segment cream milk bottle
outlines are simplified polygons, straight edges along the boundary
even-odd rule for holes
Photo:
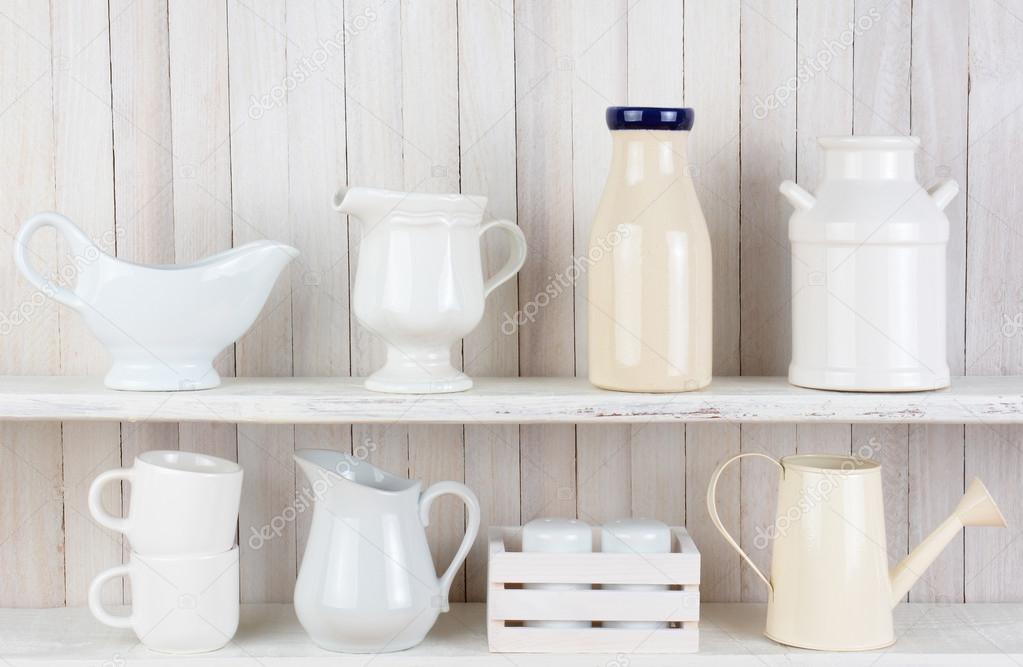
[[[708,230],[687,169],[686,142],[695,117],[692,108],[609,107],[605,115],[614,142],[610,172],[591,231],[589,279],[589,380],[596,386],[614,390],[644,392],[682,392],[706,387],[712,376],[712,258]]]

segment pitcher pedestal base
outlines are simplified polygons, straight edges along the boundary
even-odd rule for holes
[[[469,390],[473,385],[472,379],[451,365],[449,347],[404,349],[390,347],[385,365],[366,379],[365,386],[368,390],[387,393],[420,394],[451,393]]]

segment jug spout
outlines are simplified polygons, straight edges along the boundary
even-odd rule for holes
[[[388,209],[388,192],[372,188],[360,187],[341,187],[334,195],[333,203],[336,210],[364,221],[374,222],[384,216]]]
[[[979,479],[974,478],[953,513],[946,519],[894,568],[891,574],[892,607],[896,606],[903,598],[922,573],[928,568],[947,545],[965,526],[981,526],[1006,527],[1006,521],[987,489]]]

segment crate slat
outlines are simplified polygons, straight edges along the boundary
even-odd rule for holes
[[[644,591],[594,590],[572,591],[556,591],[517,589],[491,589],[488,601],[488,611],[490,619],[515,621],[536,620],[642,621],[697,621],[699,617],[699,593],[679,590]]]
[[[698,556],[686,554],[629,554],[607,553],[557,554],[558,558],[550,558],[554,554],[511,552],[492,555],[490,561],[490,581],[497,583],[546,583],[682,585],[699,583],[700,561]]]
[[[649,629],[599,628],[563,629],[520,627],[508,627],[491,623],[488,632],[490,650],[496,652],[561,653],[695,653],[699,646],[698,628],[694,625],[681,628]]]

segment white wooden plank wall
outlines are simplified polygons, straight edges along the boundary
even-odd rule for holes
[[[249,240],[270,238],[291,243],[303,252],[279,281],[254,329],[216,362],[222,375],[365,375],[382,360],[382,346],[350,315],[350,288],[358,262],[359,225],[331,211],[331,194],[343,182],[419,191],[487,194],[490,216],[517,220],[531,247],[525,271],[491,295],[485,319],[456,352],[462,366],[473,375],[586,375],[586,271],[573,283],[564,276],[588,251],[588,233],[611,156],[602,110],[610,104],[690,105],[698,111],[687,158],[713,237],[715,276],[715,374],[783,375],[789,359],[789,207],[776,193],[778,181],[792,177],[811,190],[819,183],[817,137],[823,134],[914,134],[921,137],[920,181],[954,176],[964,190],[948,209],[952,230],[948,261],[949,361],[954,374],[1023,373],[1023,283],[1017,138],[1023,131],[1023,0],[838,0],[309,0],[125,0],[47,3],[0,0],[0,256],[9,257],[15,230],[32,212],[55,208],[70,216],[103,247],[132,262],[187,262]],[[763,600],[762,585],[713,531],[704,508],[705,481],[718,462],[737,452],[834,451],[868,453],[884,461],[890,557],[900,557],[949,511],[969,477],[981,475],[1010,518],[1008,531],[967,530],[908,595],[918,601],[1023,600],[1023,553],[1016,515],[1023,502],[1019,427],[720,425],[333,427],[63,423],[0,425],[0,573],[0,606],[80,605],[95,572],[124,558],[124,543],[88,518],[85,493],[93,476],[156,446],[204,451],[239,460],[247,471],[239,529],[244,601],[289,601],[309,524],[292,455],[296,446],[347,450],[400,474],[466,481],[480,496],[485,524],[517,524],[538,516],[578,516],[593,523],[628,514],[686,524],[704,553],[702,597],[718,601]],[[101,374],[106,355],[74,314],[41,297],[5,261],[0,263],[0,372],[11,374]],[[720,485],[720,514],[759,564],[770,560],[761,536],[773,520],[774,471],[759,461],[742,462]],[[464,531],[463,507],[449,499],[437,505],[429,533],[438,567],[446,566]],[[453,589],[453,599],[484,599],[486,556],[481,537]],[[30,250],[40,265],[69,264],[63,243],[43,233]],[[487,237],[482,251],[488,272],[504,262],[506,242]],[[129,494],[112,486],[104,502],[126,509]],[[108,586],[111,602],[131,595]]]

